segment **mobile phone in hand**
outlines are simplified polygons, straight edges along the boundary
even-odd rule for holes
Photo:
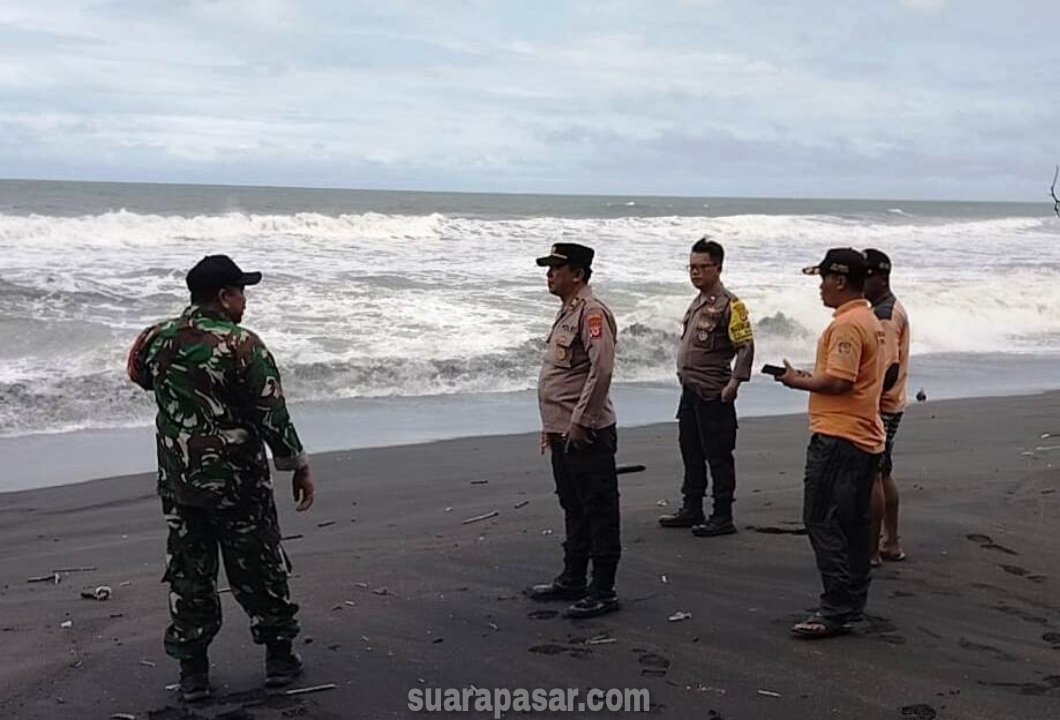
[[[773,376],[775,379],[785,374],[787,371],[785,367],[767,364],[761,368],[761,373]]]

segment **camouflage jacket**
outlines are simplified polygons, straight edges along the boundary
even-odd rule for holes
[[[180,504],[202,507],[225,508],[255,503],[272,490],[265,444],[272,450],[277,470],[293,470],[307,464],[305,453],[288,413],[275,361],[259,337],[217,313],[192,305],[179,317],[144,329],[129,354],[128,373],[133,382],[154,393],[157,405],[156,432],[159,495]]]

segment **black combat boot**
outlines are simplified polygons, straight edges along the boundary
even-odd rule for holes
[[[290,641],[281,641],[266,645],[266,678],[265,685],[269,688],[277,688],[287,686],[304,673],[304,666],[300,656],[292,650]]]
[[[180,660],[180,685],[181,698],[184,702],[189,703],[201,702],[211,697],[212,693],[209,681],[209,662],[207,656],[203,655]]]
[[[587,591],[586,580],[588,569],[588,558],[580,559],[573,559],[565,558],[563,572],[551,582],[534,585],[526,589],[526,595],[531,599],[538,601],[549,601],[562,600],[566,601],[577,600],[585,596]]]
[[[726,501],[715,499],[713,511],[709,519],[704,524],[698,524],[692,528],[692,533],[698,537],[712,537],[733,534],[737,532],[732,515],[732,500]]]
[[[686,497],[682,506],[678,512],[670,514],[666,514],[659,517],[658,522],[662,527],[671,528],[688,528],[704,523],[704,513],[702,507],[702,500]]]
[[[536,601],[577,600],[584,597],[588,591],[583,575],[581,580],[573,579],[564,573],[548,583],[534,585],[527,589],[526,593],[529,598]]]
[[[567,617],[575,619],[591,618],[619,610],[620,604],[614,589],[618,560],[593,560],[593,578],[587,593],[582,599],[570,606],[566,612]]]

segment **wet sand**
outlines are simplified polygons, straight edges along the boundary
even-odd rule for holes
[[[1060,395],[1051,395],[926,403],[910,408],[900,433],[895,471],[903,492],[903,539],[908,561],[886,565],[874,575],[867,623],[853,635],[824,642],[791,639],[787,627],[815,605],[820,585],[808,540],[800,534],[802,460],[808,434],[803,416],[746,419],[741,423],[736,536],[704,540],[656,526],[660,500],[677,503],[680,473],[675,424],[620,430],[619,462],[645,464],[646,472],[621,476],[625,555],[618,575],[623,612],[581,623],[553,615],[564,607],[532,603],[519,594],[528,583],[550,579],[559,566],[562,519],[535,436],[504,436],[314,456],[319,502],[310,514],[294,514],[285,477],[277,486],[281,517],[295,569],[292,585],[304,628],[299,644],[309,668],[301,687],[335,682],[336,690],[294,697],[262,696],[262,651],[250,642],[247,619],[229,594],[222,595],[227,620],[210,653],[219,701],[183,714],[176,694],[166,689],[178,672],[161,647],[168,598],[161,579],[165,532],[151,474],[0,495],[0,718],[107,718],[121,712],[140,718],[410,717],[409,689],[444,688],[593,688],[648,688],[655,713],[667,717],[776,718],[1051,718],[1060,715],[1060,530],[1060,439],[1040,436],[1060,432]],[[107,602],[82,599],[80,593],[105,583],[115,592]],[[59,584],[26,580],[70,568]],[[466,525],[461,520],[493,511],[497,517]],[[668,622],[679,611],[691,613],[690,620]]]

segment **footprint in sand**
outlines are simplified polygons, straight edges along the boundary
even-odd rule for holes
[[[556,618],[559,614],[558,611],[550,610],[536,610],[528,613],[528,617],[535,620],[550,619]]]
[[[573,658],[582,659],[591,655],[592,651],[586,648],[582,648],[556,644],[545,644],[534,646],[529,648],[529,652],[551,656],[566,654]]]
[[[992,682],[979,680],[979,684],[988,687],[994,687],[1007,689],[1018,693],[1022,695],[1033,696],[1056,696],[1060,695],[1060,675],[1053,675],[1042,678],[1042,683],[1034,683]]]
[[[641,673],[643,676],[656,677],[662,677],[666,675],[671,664],[670,660],[662,656],[652,653],[644,653],[639,656],[638,663],[643,666]]]
[[[1037,616],[1015,607],[1004,605],[990,606],[991,609],[1004,614],[1020,618],[1020,619],[1030,623],[1047,626],[1049,621],[1046,617]]]
[[[998,660],[1010,662],[1016,660],[1013,656],[995,647],[977,643],[961,638],[958,643],[961,648],[967,650],[985,653],[991,655]]]
[[[909,718],[916,720],[934,720],[937,716],[937,711],[931,706],[927,704],[918,704],[914,705],[901,707],[901,713],[902,717]]]
[[[990,536],[983,534],[973,533],[966,535],[966,539],[977,544],[984,549],[996,550],[1003,553],[1014,556],[1018,556],[1018,553],[1008,548],[997,544]]]

